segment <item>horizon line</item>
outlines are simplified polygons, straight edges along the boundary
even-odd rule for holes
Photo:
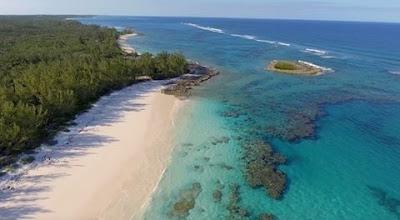
[[[69,16],[78,17],[82,16],[87,17],[94,17],[98,16],[111,17],[136,17],[159,18],[201,18],[224,19],[240,19],[247,20],[245,19],[252,20],[266,20],[301,21],[316,21],[325,22],[337,22],[370,23],[377,23],[396,24],[400,24],[400,21],[381,21],[359,20],[343,20],[321,19],[289,18],[284,18],[262,17],[243,17],[237,16],[239,17],[207,16],[190,16],[168,15],[129,15],[123,14],[119,15],[107,14],[71,14],[67,13],[63,14],[51,14],[43,13],[45,14],[38,13],[36,14],[0,14],[0,16]]]

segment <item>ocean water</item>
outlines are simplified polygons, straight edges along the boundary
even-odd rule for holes
[[[96,17],[79,19],[84,23],[103,25],[121,28],[130,27],[143,34],[128,41],[141,52],[179,51],[189,58],[219,69],[222,74],[195,90],[188,105],[181,110],[174,138],[175,147],[170,164],[142,219],[258,219],[261,213],[271,213],[279,219],[346,219],[381,220],[400,219],[400,40],[400,24],[274,20],[190,18],[124,17]],[[286,189],[281,199],[271,199],[263,187],[251,188],[246,179],[246,142],[262,141],[287,158],[287,163],[276,167],[287,175]],[[307,61],[325,68],[325,74],[317,77],[296,76],[273,73],[265,70],[267,63],[275,59],[286,59]],[[174,208],[188,208],[178,214]]]

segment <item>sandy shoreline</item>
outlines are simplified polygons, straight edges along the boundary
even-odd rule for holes
[[[168,162],[170,153],[172,149],[172,131],[177,110],[184,103],[173,96],[164,95],[160,92],[165,82],[159,81],[151,81],[134,85],[102,98],[87,112],[77,117],[75,121],[77,125],[57,135],[56,139],[58,143],[51,147],[44,145],[36,156],[37,160],[14,174],[0,178],[0,219],[55,219],[59,220],[68,219],[128,219],[138,216],[143,208],[148,202],[154,189],[157,185]]]
[[[130,46],[128,42],[127,42],[130,37],[133,37],[139,35],[136,33],[131,33],[133,34],[129,34],[121,35],[118,40],[118,44],[122,51],[123,51],[127,54],[133,54],[137,53],[138,54],[136,50],[131,46]]]

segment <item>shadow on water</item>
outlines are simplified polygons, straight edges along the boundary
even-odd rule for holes
[[[139,111],[143,110],[146,106],[141,99],[145,97],[148,92],[156,91],[162,84],[162,82],[146,82],[129,87],[113,93],[100,99],[93,107],[86,112],[78,116],[73,122],[74,126],[71,127],[65,132],[60,133],[55,137],[54,146],[45,146],[34,155],[36,159],[27,169],[18,170],[14,173],[10,173],[0,178],[0,220],[29,219],[40,213],[48,213],[55,210],[47,210],[37,205],[42,201],[50,199],[42,196],[52,190],[50,184],[57,179],[63,177],[70,175],[61,169],[56,169],[52,173],[46,174],[36,174],[29,171],[39,168],[54,167],[67,168],[73,166],[83,166],[78,164],[71,165],[70,162],[77,158],[90,154],[89,150],[94,148],[107,147],[109,144],[118,140],[110,136],[98,135],[91,129],[101,126],[111,126],[116,123],[123,121],[123,117],[126,112]],[[64,201],[67,203],[72,201]]]

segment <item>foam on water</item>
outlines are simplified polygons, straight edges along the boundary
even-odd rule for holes
[[[327,54],[327,51],[321,50],[316,49],[306,48],[304,51],[308,53],[310,53],[318,55],[323,55]]]
[[[320,69],[322,69],[324,71],[329,72],[333,72],[333,69],[317,65],[313,63],[301,60],[298,60],[299,63],[302,63],[306,65]]]
[[[389,73],[396,75],[400,75],[400,71],[389,71]]]
[[[223,34],[228,34],[229,36],[236,37],[249,40],[253,40],[258,42],[272,44],[283,46],[291,46],[291,44],[289,43],[282,42],[278,41],[262,40],[257,38],[256,36],[247,34],[238,34],[232,33],[230,34],[225,32],[224,30],[212,27],[197,25],[199,24],[189,23],[182,23],[185,25],[191,26],[196,28],[199,29],[216,33]]]
[[[335,56],[325,55],[320,57],[323,57],[321,58],[330,59],[335,58]]]
[[[326,51],[326,50],[310,48],[304,48],[306,49],[301,49],[302,52],[318,56],[325,59],[331,59],[336,57],[332,55],[331,56],[330,52]]]
[[[217,33],[223,34],[224,32],[223,30],[216,28],[203,26],[192,23],[183,23],[186,25],[190,26],[203,30],[212,32]]]
[[[230,34],[230,36],[237,37],[250,40],[254,40],[257,38],[254,36],[250,35],[246,35],[234,34]]]
[[[277,42],[278,45],[286,46],[290,46],[292,44],[281,42]]]
[[[258,42],[272,44],[276,44],[277,42],[276,41],[264,40],[257,39],[256,41]]]

